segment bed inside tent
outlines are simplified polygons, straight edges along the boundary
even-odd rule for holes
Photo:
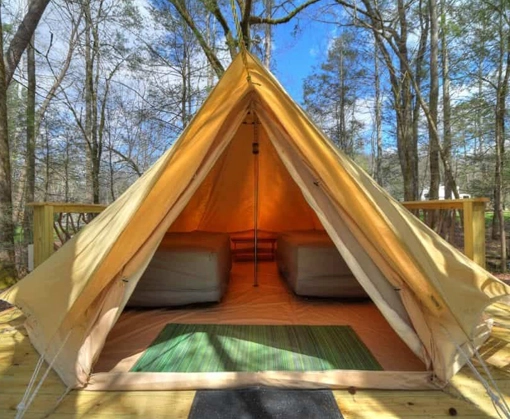
[[[324,242],[330,241],[321,221],[284,163],[255,112],[247,112],[235,135],[170,228],[133,292],[127,305],[110,332],[94,367],[87,389],[186,389],[235,387],[249,385],[267,385],[304,388],[349,386],[395,388],[423,388],[430,385],[430,375],[419,351],[405,342],[406,328],[396,325],[395,318],[401,323],[411,324],[397,291],[392,288],[345,226],[342,238],[347,248],[342,256],[331,240],[331,247],[344,266],[339,278],[335,276],[337,265],[327,268],[332,256],[324,254]],[[371,281],[381,278],[378,293],[386,296],[378,305],[368,297],[351,270],[354,260],[349,260],[349,254],[356,254],[356,264],[364,263],[365,272],[372,272]],[[285,272],[283,251],[299,266],[305,287],[300,292]],[[388,320],[380,310],[381,304],[398,314]],[[306,251],[291,246],[304,240]],[[207,284],[211,277],[217,280],[214,290]],[[344,287],[330,286],[334,280],[343,281]],[[312,274],[318,270],[323,277]]]

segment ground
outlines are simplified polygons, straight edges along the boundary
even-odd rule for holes
[[[345,419],[363,419],[412,418],[416,419],[447,418],[453,416],[465,418],[498,418],[497,414],[479,382],[475,379],[468,368],[464,367],[453,379],[450,385],[442,391],[384,391],[351,389],[334,391],[334,396]],[[65,392],[65,388],[55,373],[51,372],[36,398],[26,418],[38,418],[42,417],[57,418],[117,419],[126,418],[187,418],[195,391],[115,392],[72,391],[55,410],[57,399]],[[14,418],[16,407],[22,397],[38,358],[37,354],[26,335],[23,325],[24,317],[18,309],[11,308],[0,313],[0,418]],[[488,312],[496,320],[491,339],[481,348],[481,353],[500,389],[507,399],[510,391],[510,305],[498,304],[489,308]]]
[[[345,419],[428,418],[445,418],[455,416],[466,418],[499,418],[481,384],[465,366],[453,379],[449,386],[442,391],[384,391],[351,389],[334,391],[335,398]],[[56,401],[66,389],[52,370],[37,396],[27,418],[47,417],[52,418],[187,418],[195,393],[191,391],[131,392],[100,392],[72,391],[55,410]],[[27,336],[23,325],[24,317],[20,311],[0,300],[0,418],[14,418],[16,407],[22,397],[36,364],[38,357]],[[505,398],[510,402],[510,306],[502,303],[489,307],[488,312],[495,320],[492,336],[480,351]],[[488,254],[495,254],[497,243],[490,238],[490,225],[491,219],[490,215],[486,217]],[[510,285],[510,274],[493,273]],[[504,215],[510,232],[510,212]]]

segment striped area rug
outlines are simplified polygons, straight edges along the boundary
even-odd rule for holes
[[[380,365],[350,326],[291,326],[168,324],[132,368],[131,372],[200,372],[319,371],[338,369],[369,370],[382,370]]]

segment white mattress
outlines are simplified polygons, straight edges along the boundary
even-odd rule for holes
[[[128,303],[129,306],[148,307],[157,307],[181,305],[200,302],[209,302],[220,301],[227,287],[231,267],[230,240],[227,234],[201,232],[193,232],[189,233],[169,233],[165,235],[147,268],[136,287]]]
[[[277,260],[279,271],[296,294],[304,296],[337,297],[352,298],[368,297],[366,293],[356,279],[326,232],[320,231],[298,231],[281,234],[277,239]]]

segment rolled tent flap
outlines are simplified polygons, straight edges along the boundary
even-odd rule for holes
[[[296,219],[294,225],[304,224],[302,228],[325,228],[364,288],[389,322],[410,348],[444,380],[449,379],[463,363],[456,348],[470,341],[480,342],[488,334],[480,326],[481,314],[487,305],[510,292],[508,287],[452,247],[408,212],[365,173],[331,144],[284,91],[273,76],[253,56],[247,55],[251,83],[247,81],[247,73],[241,57],[235,59],[179,140],[144,175],[92,222],[43,264],[0,297],[20,307],[27,317],[27,329],[34,345],[53,365],[67,385],[78,387],[85,385],[99,350],[167,229],[189,230],[197,228],[233,231],[237,228],[228,217],[211,219],[210,208],[200,207],[205,202],[216,205],[214,212],[227,214],[223,200],[211,196],[225,190],[221,183],[243,190],[239,182],[231,182],[240,164],[229,167],[243,129],[241,124],[249,108],[256,110],[262,124],[260,146],[273,147],[271,153],[260,159],[260,165],[274,166],[275,184],[288,185],[278,198],[280,207],[286,205],[286,194],[296,197],[288,211],[301,206],[308,208],[308,216],[303,220]],[[276,219],[272,215],[278,208],[263,208],[264,202],[261,198],[260,226],[283,225],[285,218]],[[272,184],[269,177],[260,183],[261,197]]]

